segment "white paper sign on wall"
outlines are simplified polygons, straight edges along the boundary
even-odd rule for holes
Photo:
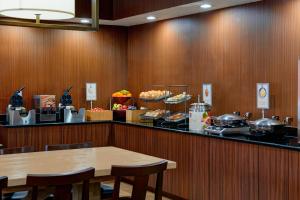
[[[86,83],[86,101],[96,101],[97,99],[97,84],[95,83]]]
[[[203,84],[202,88],[203,94],[203,101],[208,104],[212,106],[212,84]]]
[[[269,109],[270,107],[270,92],[269,83],[257,83],[257,108],[260,109]]]

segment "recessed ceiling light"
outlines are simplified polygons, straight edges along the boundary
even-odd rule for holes
[[[88,19],[81,19],[80,22],[84,24],[86,24],[90,23],[90,20]]]
[[[154,16],[149,16],[148,15],[147,20],[151,21],[156,20],[156,17]]]
[[[202,4],[200,7],[204,9],[208,9],[212,7],[212,5],[210,4]]]

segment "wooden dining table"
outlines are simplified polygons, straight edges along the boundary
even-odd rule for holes
[[[102,177],[109,177],[110,175],[112,165],[117,165],[130,166],[150,164],[164,160],[163,158],[159,158],[127,150],[114,147],[98,147],[94,148],[90,148],[69,150],[47,151],[28,153],[4,155],[0,155],[0,176],[8,176],[8,189],[25,187],[27,174],[63,174],[78,171],[90,167],[95,168],[95,180],[101,180]],[[94,191],[91,192],[93,197],[90,199],[99,199],[99,194],[96,192],[99,191],[99,183],[94,184]],[[168,165],[167,169],[176,169],[176,162],[168,161]],[[74,194],[80,193],[79,190],[78,192],[74,192]]]

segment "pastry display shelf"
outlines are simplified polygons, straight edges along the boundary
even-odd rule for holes
[[[165,119],[168,123],[169,122],[178,123],[182,122],[185,123],[182,125],[187,125],[188,123],[188,116],[187,103],[191,98],[193,96],[189,95],[186,95],[188,96],[184,99],[183,99],[176,101],[167,101],[167,99],[166,98],[164,102],[166,105],[166,109],[170,111],[170,113],[165,116]],[[183,93],[188,94],[188,90],[189,86],[187,85],[170,85],[166,87],[168,88],[168,91],[175,94],[174,90],[176,90],[176,93],[181,94]],[[169,119],[173,112],[173,114],[180,113],[186,114],[184,115],[187,116],[183,119],[179,120],[166,120],[167,119]],[[176,105],[178,104],[184,104],[184,110],[182,111],[178,111],[172,112],[172,105]]]

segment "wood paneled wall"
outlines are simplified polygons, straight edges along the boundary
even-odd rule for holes
[[[88,107],[89,104],[85,101],[85,86],[86,82],[93,82],[97,83],[98,99],[94,106],[107,106],[112,92],[126,87],[127,83],[127,29],[116,27],[101,26],[99,32],[70,31],[26,28],[18,27],[0,26],[0,109],[1,113],[5,112],[11,94],[17,89],[23,86],[27,87],[23,93],[27,109],[32,107],[32,96],[36,94],[52,94],[57,95],[57,102],[65,89],[73,85],[72,94],[75,107]]]
[[[256,82],[271,82],[271,108],[266,115],[280,115],[281,117],[289,115],[296,118],[297,108],[297,67],[300,54],[300,0],[265,0],[261,2],[180,18],[129,28],[128,59],[129,88],[136,95],[153,84],[190,84],[190,92],[195,96],[201,92],[202,83],[213,83],[213,111],[215,115],[236,111],[245,112],[249,111],[255,113],[255,118],[260,117],[260,112],[256,108]]]

